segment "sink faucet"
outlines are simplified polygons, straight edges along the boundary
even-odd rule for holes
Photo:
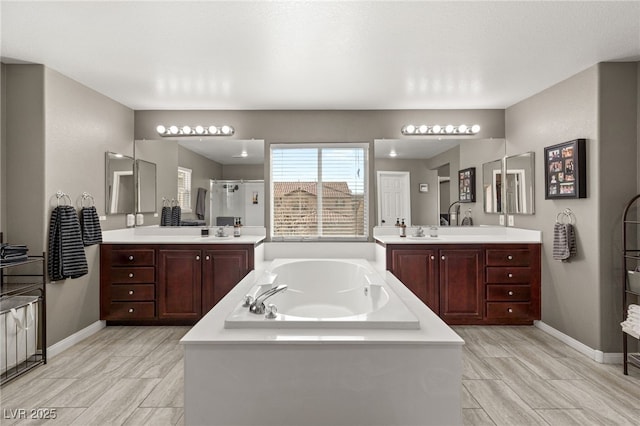
[[[264,314],[266,309],[264,302],[269,298],[274,295],[287,290],[288,286],[284,284],[283,284],[273,287],[265,291],[256,297],[255,301],[249,306],[249,312],[256,314]]]
[[[458,217],[459,219],[460,206],[461,202],[459,200],[452,203],[451,203],[448,209],[449,222],[449,226],[452,226],[453,222],[452,223],[451,212],[453,206],[457,205],[456,210],[456,218],[455,222],[457,227],[459,224]]]

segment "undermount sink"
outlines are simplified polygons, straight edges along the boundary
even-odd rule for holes
[[[438,237],[424,236],[410,236],[410,235],[406,237],[409,239],[426,240],[435,240],[439,239]]]

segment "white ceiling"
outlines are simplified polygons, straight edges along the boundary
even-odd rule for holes
[[[41,63],[134,109],[410,109],[505,108],[601,61],[640,60],[640,2],[530,1],[526,2],[396,1],[204,1],[16,2],[3,0],[1,4],[1,55],[3,59]]]
[[[231,143],[225,143],[225,141],[213,138],[185,138],[181,139],[177,139],[180,145],[198,154],[224,165],[235,164],[235,165],[264,164],[264,140],[240,140],[236,139]],[[241,156],[244,151],[247,155],[245,157]]]

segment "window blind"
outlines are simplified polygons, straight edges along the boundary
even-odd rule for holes
[[[183,212],[191,212],[191,180],[192,170],[187,168],[178,167],[178,202]]]
[[[346,144],[325,144],[321,146],[309,147],[272,146],[271,157],[272,239],[301,238],[356,239],[366,238],[368,234],[368,175],[367,168],[368,148],[364,146],[343,146]]]

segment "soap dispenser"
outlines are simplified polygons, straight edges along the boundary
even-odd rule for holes
[[[405,221],[403,218],[400,227],[400,237],[406,237],[406,226]]]

